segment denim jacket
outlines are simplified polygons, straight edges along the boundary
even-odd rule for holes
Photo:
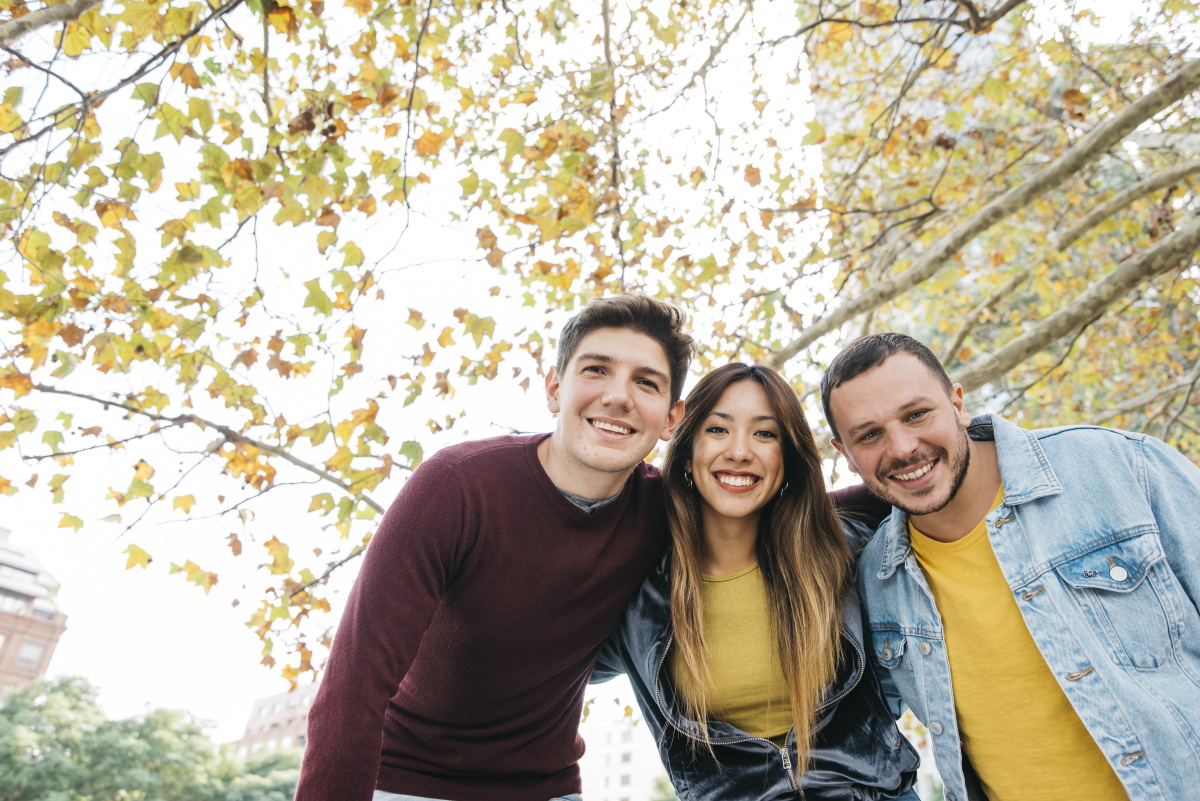
[[[1164,443],[1144,435],[1084,425],[1027,431],[994,415],[975,417],[967,433],[974,440],[995,440],[1004,492],[1002,504],[986,516],[987,536],[1035,644],[1132,799],[1174,801],[1200,795],[1200,522],[1200,469]],[[905,514],[895,509],[867,546],[858,565],[858,583],[869,622],[870,647],[876,663],[886,669],[901,699],[929,729],[947,801],[983,798],[961,747],[941,619],[922,571],[910,547]]]
[[[708,728],[713,745],[713,756],[696,743],[700,725],[684,716],[665,662],[672,643],[667,555],[645,580],[597,659],[591,682],[603,682],[627,672],[645,720],[653,734],[677,794],[682,801],[792,801],[796,799],[854,801],[882,799],[918,800],[912,788],[919,757],[897,728],[864,650],[861,607],[851,594],[843,612],[843,642],[845,657],[834,682],[826,691],[817,724],[808,772],[798,778],[794,733],[789,733],[784,748],[723,722],[711,721]]]

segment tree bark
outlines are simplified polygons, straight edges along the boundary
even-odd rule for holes
[[[939,240],[909,268],[893,278],[876,284],[831,313],[817,320],[793,341],[776,352],[771,361],[778,368],[821,337],[835,330],[854,317],[878,307],[934,276],[949,263],[953,256],[980,234],[1026,206],[1038,197],[1056,188],[1089,163],[1123,140],[1145,121],[1200,87],[1200,58],[1186,64],[1165,82],[1095,128],[1044,169],[990,202]]]
[[[1142,148],[1151,149],[1173,149],[1188,153],[1200,153],[1200,134],[1190,133],[1170,133],[1141,132],[1131,135],[1130,141]]]
[[[1103,278],[1094,283],[1069,304],[1044,319],[1040,324],[991,353],[976,358],[951,374],[952,379],[963,386],[964,391],[970,392],[1001,376],[1044,349],[1054,341],[1099,317],[1107,307],[1144,281],[1193,256],[1200,247],[1200,217],[1197,217],[1150,248],[1120,264]]]
[[[16,19],[0,24],[0,46],[9,46],[25,35],[44,26],[77,19],[93,7],[100,5],[103,0],[70,0],[60,5],[43,8]]]

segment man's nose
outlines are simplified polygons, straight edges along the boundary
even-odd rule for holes
[[[897,458],[904,458],[911,454],[920,448],[920,442],[919,438],[901,426],[894,430],[889,433],[889,443],[892,453],[891,455]]]
[[[631,404],[631,390],[629,382],[617,379],[609,383],[601,399],[602,403],[606,405],[616,406],[622,408],[629,408]]]

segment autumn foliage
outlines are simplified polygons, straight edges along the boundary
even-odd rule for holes
[[[159,0],[0,0],[0,241],[0,493],[30,492],[62,508],[61,526],[115,525],[129,532],[128,567],[172,570],[209,592],[221,577],[187,558],[157,562],[152,522],[167,515],[232,521],[222,540],[266,577],[250,590],[249,622],[290,678],[319,662],[309,616],[330,610],[324,579],[353,563],[398,484],[471,408],[455,396],[470,385],[497,380],[535,390],[553,346],[543,310],[570,310],[598,293],[634,288],[674,298],[695,311],[704,369],[732,358],[774,362],[807,394],[836,346],[863,331],[901,329],[928,341],[982,407],[1039,425],[1089,420],[1149,431],[1196,457],[1200,447],[1196,416],[1200,142],[1200,6],[1189,0],[1154,2],[1115,29],[1095,28],[1096,14],[1081,2],[1062,14],[1020,2],[650,2],[645,4],[347,0]],[[295,498],[324,538],[315,550],[253,515],[266,494]],[[455,302],[430,302],[430,285]]]

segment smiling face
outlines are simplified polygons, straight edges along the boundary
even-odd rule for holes
[[[840,436],[833,443],[873,493],[913,516],[926,515],[941,511],[953,502],[966,476],[970,462],[970,443],[966,430],[971,420],[963,405],[961,386],[955,385],[949,396],[934,374],[912,354],[901,352],[829,392],[829,408]]]
[[[691,474],[701,501],[701,516],[706,529],[735,525],[756,527],[763,507],[778,494],[784,480],[784,456],[780,422],[765,390],[756,380],[742,380],[728,386],[706,418],[700,422],[693,439],[691,458],[684,463]]]
[[[662,346],[649,336],[626,329],[603,328],[590,332],[580,342],[561,375],[556,367],[548,372],[546,384],[549,410],[558,415],[556,430],[547,441],[543,463],[552,481],[559,487],[588,498],[600,499],[615,494],[635,467],[647,456],[658,440],[667,440],[682,415],[683,402],[671,403],[670,366]]]

